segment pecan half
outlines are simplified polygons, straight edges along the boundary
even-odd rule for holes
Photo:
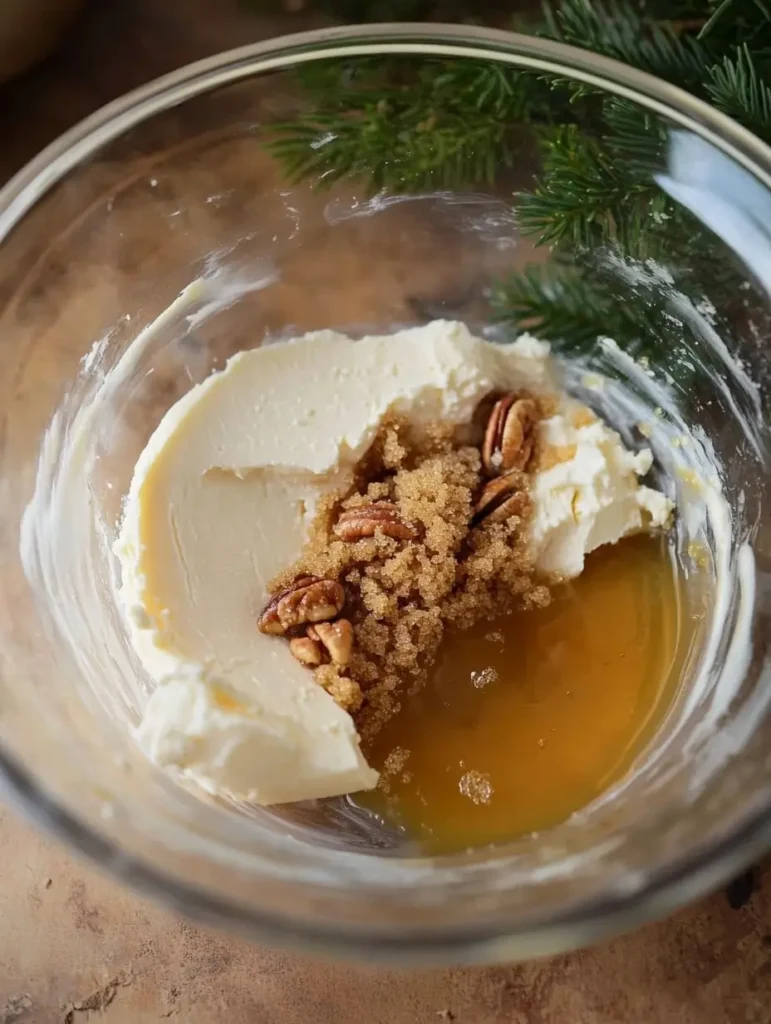
[[[527,398],[518,398],[511,393],[500,398],[495,404],[488,420],[482,451],[482,459],[485,470],[492,476],[505,473],[513,469],[524,470],[532,455],[534,444],[534,427],[538,418],[538,411],[535,401]]]
[[[415,526],[403,517],[394,503],[387,501],[378,501],[343,511],[334,528],[335,534],[344,541],[352,542],[381,533],[394,539],[403,540],[413,540],[419,535]]]
[[[321,622],[308,628],[308,637],[313,641],[318,641],[326,650],[332,662],[339,667],[344,667],[349,663],[353,647],[354,633],[351,623],[344,618],[333,622]]]
[[[324,654],[320,644],[310,637],[306,636],[292,639],[289,644],[290,651],[297,661],[308,667],[316,667],[322,664],[324,660]]]
[[[278,635],[284,634],[289,628],[307,623],[316,623],[334,618],[341,611],[345,601],[345,592],[341,584],[335,581],[311,576],[299,577],[292,585],[273,597],[264,610],[258,622],[259,629],[264,633]]]
[[[475,506],[471,522],[473,527],[481,522],[492,523],[501,523],[513,516],[522,516],[529,507],[529,497],[526,491],[522,489],[522,477],[519,471],[515,470],[490,480],[485,486]]]

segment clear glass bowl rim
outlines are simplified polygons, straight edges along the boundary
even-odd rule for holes
[[[771,148],[731,119],[690,94],[648,74],[592,52],[545,39],[499,30],[451,24],[392,23],[323,29],[270,39],[221,53],[183,67],[122,96],[75,125],[38,154],[0,190],[0,245],[41,197],[72,170],[126,131],[156,114],[216,88],[271,71],[287,70],[301,63],[327,58],[385,54],[486,59],[578,80],[633,101],[706,139],[771,189]],[[596,900],[517,931],[516,926],[496,934],[448,931],[426,937],[413,933],[403,938],[345,933],[333,922],[321,929],[298,929],[294,923],[240,907],[214,894],[181,882],[138,858],[128,857],[109,839],[51,800],[44,782],[0,745],[0,788],[32,820],[132,886],[197,919],[241,932],[252,939],[312,951],[361,957],[364,943],[368,957],[404,962],[488,962],[529,947],[538,952],[557,951],[612,935],[674,910],[730,878],[771,846],[771,804],[751,814],[729,836],[672,864],[632,896]]]

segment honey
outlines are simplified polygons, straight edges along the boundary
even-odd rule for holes
[[[629,770],[661,723],[675,695],[679,677],[678,652],[684,648],[677,575],[665,538],[640,536],[600,550],[589,557],[582,576],[554,588],[551,605],[483,623],[445,639],[427,684],[403,701],[401,710],[382,728],[365,752],[371,764],[383,773],[380,788],[352,799],[418,843],[423,853],[442,853],[504,841],[554,826],[597,797]]]

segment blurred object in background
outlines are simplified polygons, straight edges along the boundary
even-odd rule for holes
[[[0,82],[13,77],[45,57],[53,50],[81,7],[84,0],[1,0],[0,5]]]
[[[327,15],[338,21],[353,23],[401,21],[430,21],[476,23],[494,25],[510,25],[512,17],[521,10],[538,7],[538,0],[510,0],[506,3],[499,0],[478,0],[474,3],[469,0],[280,0],[280,5],[285,12],[292,14],[306,14],[312,12]],[[242,0],[245,6],[257,12],[265,12],[276,0]]]

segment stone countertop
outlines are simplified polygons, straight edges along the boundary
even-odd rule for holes
[[[767,1024],[771,1019],[771,872],[759,872],[668,921],[589,950],[518,966],[402,972],[320,963],[290,954],[265,950],[194,925],[128,891],[24,823],[12,809],[0,807],[0,1024],[146,1024],[168,1020],[194,1024],[430,1024],[436,1021],[479,1024]],[[191,60],[252,40],[312,26],[313,18],[254,12],[272,5],[251,3],[251,13],[234,0],[114,0],[90,5],[59,52],[38,69],[0,89],[4,136],[0,159],[0,181],[64,129],[96,107],[144,81]]]
[[[9,1024],[148,1024],[166,1021],[194,1024],[436,1024],[447,1020],[462,1024],[767,1024],[771,1017],[771,872],[751,896],[747,885],[737,884],[730,900],[723,892],[665,922],[595,948],[522,965],[443,970],[397,971],[321,963],[291,954],[265,950],[194,925],[134,895],[23,823],[10,808],[0,811],[0,861],[3,865],[0,905],[0,1023]]]

